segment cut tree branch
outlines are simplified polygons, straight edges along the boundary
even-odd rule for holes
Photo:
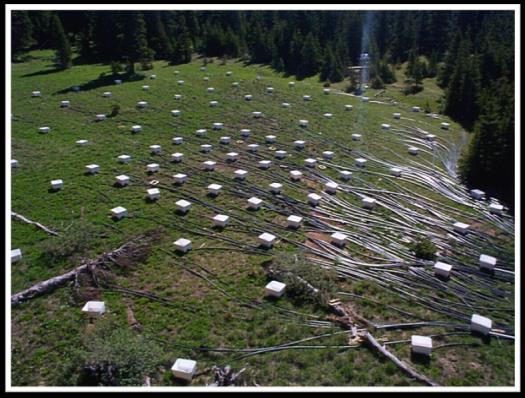
[[[24,216],[15,212],[11,211],[11,215],[17,219],[18,219],[28,224],[34,225],[35,226],[40,229],[52,235],[57,236],[61,236],[56,232],[52,230],[40,223],[33,221],[30,220]]]

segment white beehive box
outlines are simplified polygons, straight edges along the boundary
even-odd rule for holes
[[[281,193],[282,189],[282,184],[278,183],[271,183],[269,184],[270,190],[271,192],[277,194]]]
[[[79,92],[81,90],[80,86],[73,86],[72,89],[74,92]]]
[[[266,92],[271,94],[272,92],[273,94],[274,89],[273,87],[267,87]]]
[[[352,134],[351,137],[353,141],[357,141],[361,140],[362,135],[360,134]]]
[[[183,160],[184,154],[182,153],[178,153],[172,153],[170,157],[170,160],[173,162],[181,162]]]
[[[118,156],[118,161],[121,163],[127,163],[131,160],[131,156],[129,155],[124,155],[126,154]]]
[[[417,155],[418,153],[418,148],[416,147],[409,147],[408,149],[408,153],[412,155]]]
[[[141,101],[137,102],[137,107],[139,108],[143,108],[147,107],[148,103],[145,101]]]
[[[359,158],[355,159],[355,165],[358,167],[365,167],[367,162],[367,160],[363,158]]]
[[[127,209],[121,206],[119,206],[112,209],[111,210],[112,217],[116,219],[120,219],[124,217],[127,217],[128,214]]]
[[[251,101],[253,97],[251,96],[253,95],[248,95],[250,94],[246,95],[245,94],[244,99],[247,101]]]
[[[179,75],[180,73],[180,71],[179,70],[175,70],[174,73],[175,75]]]
[[[498,204],[490,204],[489,206],[489,210],[491,213],[501,215],[503,211],[503,206]]]
[[[308,125],[308,120],[299,120],[299,126],[302,127],[307,127]]]
[[[276,152],[275,150],[275,154],[274,152],[276,158],[281,159],[285,158],[287,155],[287,151],[281,150],[277,150]]]
[[[437,261],[434,265],[434,272],[436,276],[440,276],[444,278],[448,278],[452,269],[452,265]]]
[[[469,229],[469,225],[464,223],[458,222],[457,222],[453,224],[453,227],[454,231],[459,232],[457,233],[465,234],[467,233]]]
[[[239,154],[235,152],[231,152],[227,153],[227,160],[231,162],[237,161],[239,156]]]
[[[235,170],[234,175],[235,179],[242,180],[244,180],[246,176],[249,173],[245,170],[239,169],[237,170]]]
[[[234,87],[239,87],[239,82],[233,82],[232,85]]]
[[[389,130],[391,126],[388,124],[382,124],[381,126],[383,130]]]
[[[203,67],[200,67],[200,71],[206,71],[206,67],[205,66],[201,66]]]
[[[280,297],[284,294],[286,289],[286,285],[284,283],[277,281],[274,280],[267,284],[265,288],[265,292],[267,296],[276,297]]]
[[[294,143],[294,147],[300,149],[304,148],[305,144],[305,141],[301,140],[295,140]]]
[[[295,82],[290,82],[289,81],[288,86],[291,88],[295,87]]]
[[[344,234],[340,232],[336,232],[331,235],[331,243],[340,247],[345,245],[346,243],[347,236]]]
[[[118,79],[116,79],[115,78],[114,83],[118,85],[121,84],[122,84],[122,80]]]
[[[181,199],[175,203],[176,205],[176,210],[180,213],[186,214],[191,208],[191,203],[185,200]]]
[[[266,143],[275,143],[276,139],[276,136],[274,135],[266,135],[265,138]]]
[[[369,102],[369,98],[364,96],[361,98],[362,103],[363,102]]]
[[[428,356],[431,354],[432,346],[432,339],[431,337],[416,335],[412,335],[411,338],[411,348],[414,353]]]
[[[341,170],[339,175],[340,175],[341,180],[346,181],[351,179],[352,177],[352,172],[345,170]]]
[[[11,167],[14,168],[18,168],[19,166],[19,162],[17,160],[13,159],[11,161]]]
[[[401,170],[400,168],[392,167],[394,168],[390,168],[390,174],[394,176],[398,176],[397,177],[401,176]]]
[[[148,91],[150,87],[149,85],[143,85],[142,87],[143,91]]]
[[[212,149],[212,145],[210,144],[204,144],[200,145],[201,152],[207,153],[211,151]]]
[[[447,130],[449,129],[450,125],[449,123],[443,122],[441,124],[441,128]]]
[[[156,200],[160,198],[160,190],[157,188],[151,188],[147,190],[147,192],[148,198],[151,200]]]
[[[171,113],[172,116],[177,117],[181,115],[181,111],[179,110],[172,110]]]
[[[303,100],[306,101],[311,101],[311,96],[309,95],[303,95]]]
[[[479,259],[479,263],[480,269],[484,269],[489,271],[493,271],[496,265],[497,261],[495,257],[484,254],[481,254]]]
[[[261,160],[263,161],[259,161],[258,164],[259,168],[264,169],[269,169],[271,165],[272,162],[269,160]]]
[[[218,184],[212,183],[214,184],[210,184],[207,188],[209,194],[212,195],[217,196],[220,192],[222,188],[222,186]]]
[[[218,101],[217,101],[213,100],[215,101],[210,101],[209,103],[210,107],[216,107],[218,105]]]
[[[177,84],[182,86],[183,84],[184,86],[184,80],[179,80],[178,79]]]
[[[474,331],[481,333],[485,335],[489,334],[492,328],[492,323],[491,319],[481,316],[477,314],[473,314],[471,318],[471,330]]]
[[[184,183],[187,179],[187,175],[186,174],[178,173],[174,175],[173,174],[174,183],[179,185]]]
[[[324,88],[323,91],[324,94],[327,95],[329,94],[331,90],[328,88]]]
[[[319,205],[319,203],[322,198],[320,195],[313,193],[311,193],[307,195],[307,202],[315,206]]]
[[[65,100],[60,102],[60,107],[66,108],[70,106],[70,102],[69,100]]]
[[[269,233],[265,232],[258,236],[258,238],[260,246],[264,247],[265,248],[271,248],[273,245],[276,239],[276,237]]]
[[[481,200],[485,198],[485,192],[478,189],[474,189],[470,191],[471,196],[476,199]]]
[[[141,131],[142,128],[141,125],[134,125],[131,127],[131,131],[134,133],[137,133]]]
[[[175,94],[174,97],[175,100],[180,100],[182,99],[182,95],[178,94]]]
[[[400,119],[401,115],[401,113],[393,113],[394,120],[395,119]]]
[[[112,93],[108,91],[109,92],[104,92],[102,95],[103,97],[108,98],[112,97]]]
[[[286,102],[284,102],[280,105],[284,108],[289,108],[290,106],[290,104]]]
[[[302,175],[302,172],[297,170],[291,170],[290,173],[290,177],[293,181],[297,181],[301,179]]]
[[[161,146],[159,145],[150,145],[149,148],[152,154],[160,154],[161,152]]]
[[[232,75],[232,71],[227,71],[226,74],[226,76],[231,76]]]
[[[216,90],[212,87],[208,87],[207,90],[208,93],[212,93]]]
[[[220,143],[223,144],[229,144],[231,139],[231,137],[227,136],[224,136],[220,137]]]
[[[224,127],[223,123],[213,123],[213,130],[222,130]]]
[[[332,159],[334,156],[334,152],[332,151],[323,151],[322,154],[323,158],[328,159]]]
[[[254,118],[258,118],[262,117],[262,112],[258,111],[253,111],[252,114]]]
[[[192,244],[190,240],[183,238],[179,238],[178,240],[174,242],[174,245],[177,251],[184,253],[188,252],[192,248]]]
[[[412,112],[420,112],[420,107],[415,106],[413,107],[412,108]]]
[[[157,76],[154,74],[150,76],[150,79],[154,80],[157,79]]]
[[[221,214],[219,214],[213,217],[214,226],[222,228],[226,227],[227,224],[229,220],[229,216]]]
[[[334,182],[329,182],[325,184],[325,192],[332,194],[334,194],[337,192],[338,184]]]
[[[263,201],[260,199],[256,197],[252,197],[247,200],[249,209],[257,210],[260,208]]]
[[[333,117],[333,114],[331,113],[324,113],[323,116],[328,119],[329,119]]]
[[[86,303],[82,309],[82,312],[87,314],[90,315],[94,315],[96,316],[101,315],[105,313],[105,303],[101,301],[88,301]]]
[[[96,120],[99,121],[107,120],[106,119],[106,115],[104,114],[97,114],[96,116]]]
[[[197,136],[201,137],[205,137],[207,134],[207,130],[205,129],[197,129],[195,132]]]
[[[345,105],[345,110],[347,111],[351,111],[353,110],[353,106],[351,105]]]
[[[94,164],[90,164],[85,167],[86,172],[90,174],[98,173],[100,168],[99,167],[98,165]]]
[[[160,168],[159,164],[153,163],[147,165],[147,172],[154,173],[152,172],[157,172]]]
[[[40,133],[49,133],[51,129],[49,128],[51,127],[43,126],[45,127],[40,127],[39,130]]]
[[[241,136],[245,137],[249,137],[251,132],[251,130],[249,129],[241,129],[240,132]]]
[[[429,134],[425,136],[426,139],[431,142],[434,142],[436,138],[436,136],[432,134]]]
[[[41,97],[41,92],[39,91],[32,91],[32,92],[31,96],[34,97]]]
[[[63,180],[61,179],[57,179],[55,180],[51,180],[50,185],[51,183],[51,188],[54,190],[59,190],[63,188]]]
[[[21,249],[18,248],[16,249],[11,250],[11,263],[14,263],[21,260],[22,258],[22,254]]]
[[[299,216],[294,215],[290,215],[287,219],[287,227],[289,228],[293,228],[295,229],[300,227],[303,218]]]
[[[372,209],[375,207],[376,201],[375,199],[367,197],[366,197],[362,199],[362,205],[363,207],[368,209]]]
[[[215,169],[216,163],[217,162],[209,160],[204,162],[203,161],[204,169],[206,170],[213,171]]]
[[[130,179],[128,176],[124,175],[120,175],[115,177],[116,181],[116,184],[120,186],[125,186],[129,184]]]
[[[304,160],[304,165],[307,167],[315,167],[316,163],[317,163],[316,159],[310,158],[308,158]]]
[[[259,145],[257,144],[249,144],[247,147],[248,151],[251,152],[257,152],[257,151],[259,147]]]

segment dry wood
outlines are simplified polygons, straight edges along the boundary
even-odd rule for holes
[[[18,219],[28,224],[34,225],[35,226],[40,229],[52,235],[57,236],[61,236],[56,232],[52,230],[40,223],[33,221],[30,220],[24,216],[15,212],[11,211],[11,215],[17,219]]]
[[[135,244],[136,239],[126,243],[115,250],[108,253],[104,253],[92,260],[83,261],[83,264],[76,268],[66,273],[38,283],[27,289],[17,293],[11,296],[11,305],[14,306],[40,295],[50,292],[69,281],[75,279],[78,274],[85,271],[90,271],[93,276],[96,268],[109,262],[130,251]]]
[[[376,349],[389,359],[393,361],[398,367],[414,378],[431,386],[440,386],[438,384],[427,377],[419,373],[413,369],[407,364],[399,359],[385,348],[384,346],[381,346],[379,342],[368,332],[363,336],[366,340],[372,347]]]

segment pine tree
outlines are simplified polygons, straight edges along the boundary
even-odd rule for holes
[[[11,18],[11,42],[12,59],[15,60],[34,43],[34,39],[32,38],[33,26],[27,11],[12,11]]]
[[[123,37],[122,45],[123,55],[128,64],[128,73],[135,74],[135,63],[141,61],[147,61],[153,59],[154,55],[154,51],[150,48],[149,49],[146,34],[146,25],[141,11],[127,11],[123,13],[124,20],[122,33]]]
[[[149,44],[154,51],[157,59],[165,59],[169,58],[173,51],[172,45],[167,35],[166,30],[159,11],[144,11],[144,19],[146,23],[147,31],[147,39]]]
[[[307,36],[301,49],[301,56],[300,58],[301,62],[298,66],[297,73],[298,80],[318,73],[321,61],[320,50],[319,44],[311,32]]]
[[[426,76],[430,78],[436,77],[438,72],[438,55],[437,51],[432,51],[429,62]]]
[[[52,33],[53,37],[54,48],[56,49],[57,67],[61,69],[67,69],[71,68],[72,64],[72,55],[71,48],[69,42],[65,33],[61,22],[59,18],[55,13],[51,18],[50,25],[50,29]]]

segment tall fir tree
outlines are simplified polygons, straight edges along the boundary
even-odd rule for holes
[[[11,42],[12,59],[15,60],[23,53],[29,49],[29,47],[35,42],[32,36],[33,30],[33,25],[27,11],[12,11],[11,18]]]
[[[51,18],[50,25],[50,29],[52,33],[53,39],[53,47],[55,48],[57,61],[56,63],[58,68],[63,69],[67,69],[71,68],[72,64],[72,53],[69,41],[64,31],[62,24],[57,14],[53,14]]]
[[[146,25],[141,11],[126,11],[122,13],[123,20],[122,41],[122,46],[123,56],[128,65],[128,71],[131,75],[135,73],[135,62],[144,61],[152,60],[154,56],[154,52],[148,45],[147,38]]]

